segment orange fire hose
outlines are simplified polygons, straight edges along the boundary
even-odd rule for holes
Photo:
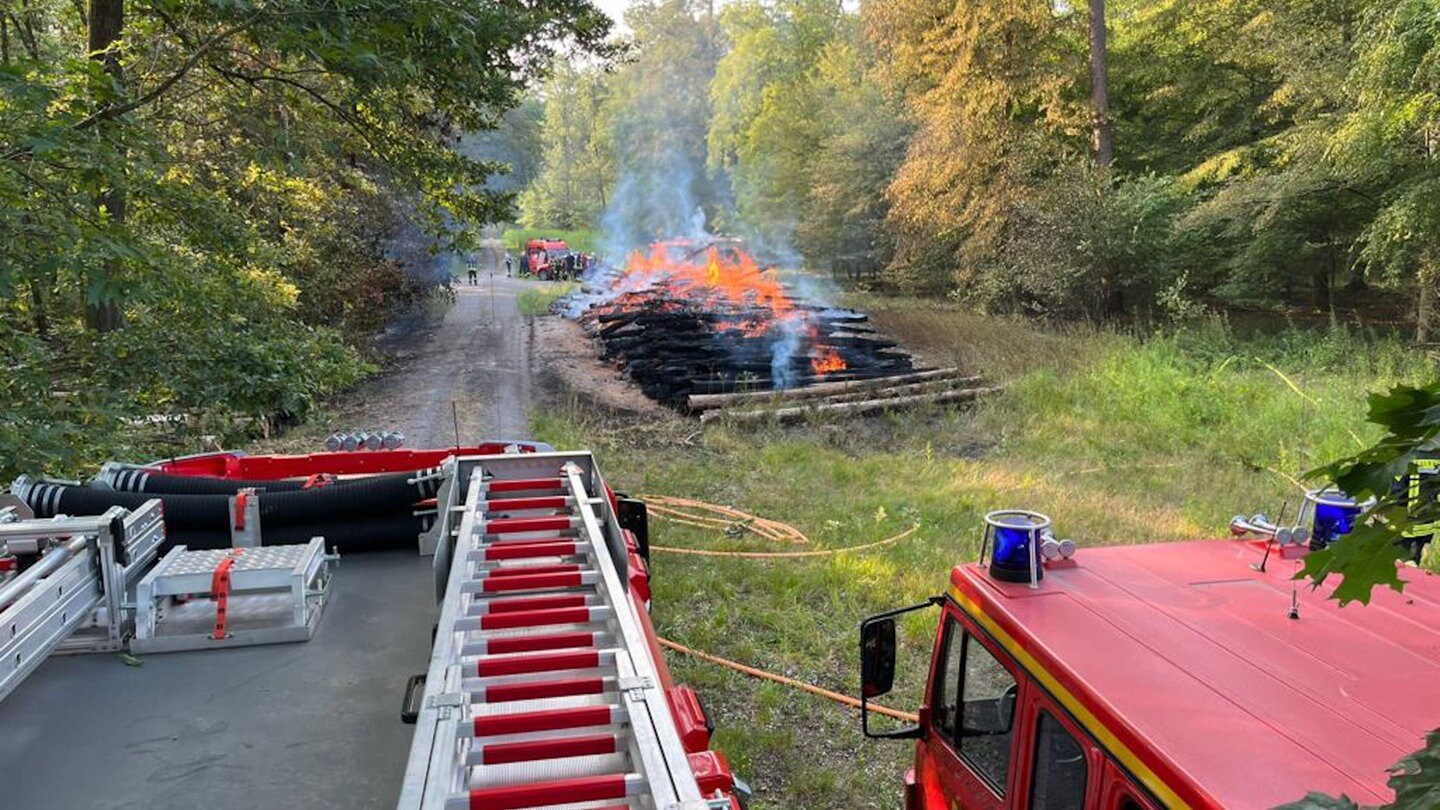
[[[861,702],[856,698],[836,692],[785,676],[776,674],[684,646],[660,636],[657,641],[663,646],[674,651],[729,668],[752,677],[768,680],[799,689],[831,700],[853,708],[860,708]],[[908,722],[918,722],[918,715],[871,703],[867,707],[878,713]]]
[[[641,495],[650,512],[661,520],[703,528],[746,531],[774,541],[808,545],[810,539],[802,532],[789,524],[767,519],[729,507],[691,499],[656,495]],[[691,648],[660,636],[659,643],[670,650],[731,669],[751,677],[767,680],[802,690],[852,708],[860,708],[861,703],[857,698]],[[914,534],[919,528],[919,523],[900,533],[879,541],[845,548],[784,552],[741,552],[683,548],[651,545],[650,550],[679,554],[755,559],[798,558],[815,557],[867,550],[893,544]],[[868,709],[905,722],[918,722],[918,715],[871,703]]]
[[[651,545],[650,549],[654,551],[701,556],[760,559],[819,557],[866,550],[893,544],[910,536],[918,530],[920,524],[915,524],[905,531],[891,537],[870,543],[842,548],[787,552],[749,552],[696,549]]]

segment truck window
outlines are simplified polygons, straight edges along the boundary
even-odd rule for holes
[[[947,624],[936,702],[935,727],[954,747],[965,762],[999,795],[1003,796],[1007,784],[1013,735],[1013,723],[1018,687],[1015,676],[981,643],[952,617]]]
[[[1035,752],[1030,807],[1034,810],[1083,810],[1088,776],[1088,766],[1083,746],[1047,711],[1041,710],[1037,720]]]

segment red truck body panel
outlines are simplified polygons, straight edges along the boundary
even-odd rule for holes
[[[1296,583],[1300,618],[1288,618],[1297,563],[1271,555],[1266,572],[1254,571],[1264,547],[1239,540],[1081,549],[1074,562],[1048,566],[1039,588],[995,581],[979,564],[957,566],[952,572],[949,611],[959,611],[996,643],[1040,689],[1036,693],[1059,708],[1163,807],[1260,808],[1297,800],[1308,792],[1344,793],[1364,805],[1392,800],[1386,768],[1424,744],[1425,732],[1440,725],[1440,699],[1432,690],[1440,678],[1440,577],[1404,568],[1405,593],[1376,589],[1371,605],[1342,607],[1302,582]],[[919,743],[915,790],[936,791],[934,739]],[[1104,785],[1092,786],[1088,806],[1102,806]]]
[[[517,447],[520,452],[537,452],[536,444],[523,442],[489,442],[472,446],[437,449],[411,449],[335,452],[289,455],[250,455],[240,452],[217,452],[154,462],[146,467],[166,474],[261,480],[270,479],[301,478],[323,474],[346,476],[416,471],[436,466],[450,456],[479,456],[504,454],[507,447]]]

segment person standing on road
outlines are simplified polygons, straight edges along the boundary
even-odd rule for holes
[[[476,265],[472,263],[468,267],[468,280],[470,285],[477,285],[478,270]]]
[[[512,259],[508,252],[506,254],[505,261],[506,277],[510,278],[512,274]]]

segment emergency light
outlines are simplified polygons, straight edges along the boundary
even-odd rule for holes
[[[1337,488],[1316,489],[1306,492],[1306,504],[1312,510],[1313,516],[1310,543],[1311,550],[1322,550],[1353,530],[1356,518],[1375,504],[1374,497],[1360,503]]]
[[[1037,584],[1044,574],[1040,562],[1041,548],[1052,522],[1049,517],[1041,513],[1024,510],[999,510],[987,514],[984,519],[985,531],[982,541],[981,558],[984,564],[987,546],[992,552],[988,563],[991,576],[1002,581]]]

